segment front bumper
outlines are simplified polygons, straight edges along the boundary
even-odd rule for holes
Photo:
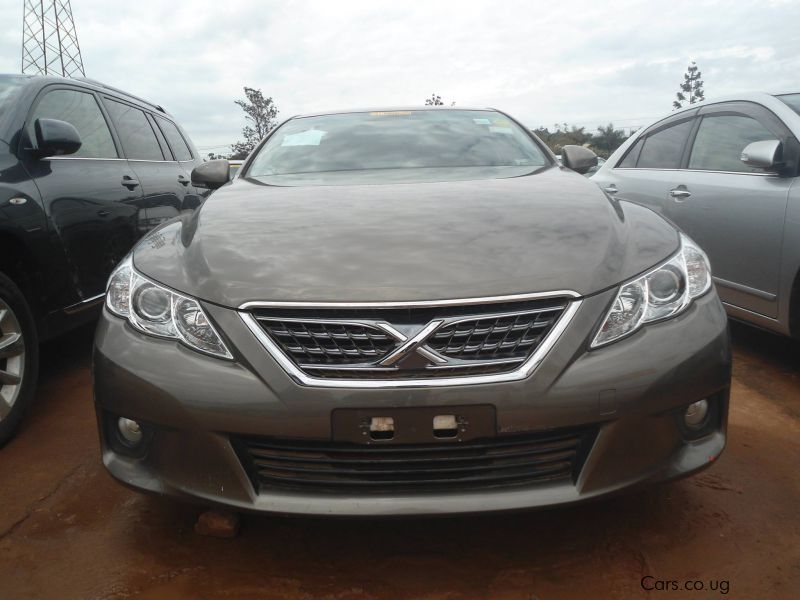
[[[724,449],[731,358],[726,316],[715,293],[709,293],[676,319],[650,325],[629,338],[587,353],[588,340],[614,294],[613,290],[584,299],[572,322],[529,378],[493,384],[390,389],[324,388],[298,385],[265,350],[233,310],[204,305],[236,356],[235,363],[201,355],[171,341],[143,336],[105,310],[98,326],[94,352],[94,385],[105,467],[121,482],[141,490],[246,510],[292,514],[360,516],[418,514],[451,514],[541,507],[585,500],[642,483],[684,476],[710,464]],[[574,477],[520,486],[443,491],[427,490],[379,493],[297,491],[255,484],[232,440],[248,436],[327,441],[331,439],[333,410],[354,408],[384,411],[391,409],[483,405],[494,406],[497,438],[559,428],[590,427],[596,432]],[[114,443],[112,422],[120,415],[147,424],[152,435],[142,456],[131,456]],[[685,405],[703,398],[713,398],[719,408],[718,421],[695,440],[679,424]]]

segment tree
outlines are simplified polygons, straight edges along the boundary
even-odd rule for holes
[[[556,123],[552,132],[547,127],[540,127],[532,131],[555,153],[560,154],[564,145],[586,145],[590,143],[592,139],[592,135],[585,132],[585,127],[570,126],[566,123],[560,124]]]
[[[431,97],[425,100],[425,106],[441,106],[445,104],[442,101],[440,96],[434,93]]]
[[[265,98],[260,89],[244,87],[245,99],[234,102],[243,109],[247,123],[242,130],[244,141],[235,142],[231,147],[232,152],[230,158],[235,159],[243,159],[250,153],[260,140],[264,138],[277,123],[278,110],[271,97]]]
[[[676,95],[677,99],[673,103],[673,109],[681,109],[686,101],[691,105],[704,100],[704,95],[702,75],[697,66],[695,61],[691,61],[684,76],[684,82],[680,84],[680,89]]]
[[[441,106],[445,105],[440,96],[434,93],[431,97],[425,100],[425,106]],[[451,107],[455,106],[457,102],[453,101],[448,105]]]
[[[226,159],[229,157],[228,156],[221,154],[215,154],[214,152],[210,152],[207,154],[208,160]]]
[[[629,137],[621,130],[615,129],[611,122],[605,127],[597,127],[597,133],[593,135],[591,143],[599,155],[603,155],[606,158],[624,142]]]

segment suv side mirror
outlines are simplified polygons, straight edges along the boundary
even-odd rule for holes
[[[562,148],[561,154],[563,167],[564,166],[580,174],[584,174],[597,165],[598,159],[597,155],[592,151],[585,147],[574,145],[567,145]]]
[[[34,123],[34,128],[37,146],[36,152],[40,158],[52,156],[68,155],[76,152],[80,149],[82,142],[79,134],[73,125],[67,122],[55,119],[39,118]]]
[[[766,140],[749,143],[741,153],[740,160],[745,164],[752,167],[762,168],[768,170],[774,170],[782,166],[782,143],[778,140]]]
[[[230,166],[228,160],[222,159],[217,159],[202,164],[191,171],[191,181],[194,186],[209,189],[216,189],[230,181]]]

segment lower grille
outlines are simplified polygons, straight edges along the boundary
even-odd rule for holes
[[[583,427],[519,435],[485,438],[462,443],[458,442],[414,445],[388,444],[361,445],[347,442],[324,442],[263,438],[243,438],[234,440],[244,465],[258,490],[289,489],[328,493],[386,493],[404,491],[443,491],[520,486],[559,480],[574,482],[596,434],[595,427]]]

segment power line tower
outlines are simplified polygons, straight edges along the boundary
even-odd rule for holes
[[[83,64],[71,7],[70,0],[24,0],[22,55],[22,72],[32,74],[52,74],[66,77],[85,76]]]

